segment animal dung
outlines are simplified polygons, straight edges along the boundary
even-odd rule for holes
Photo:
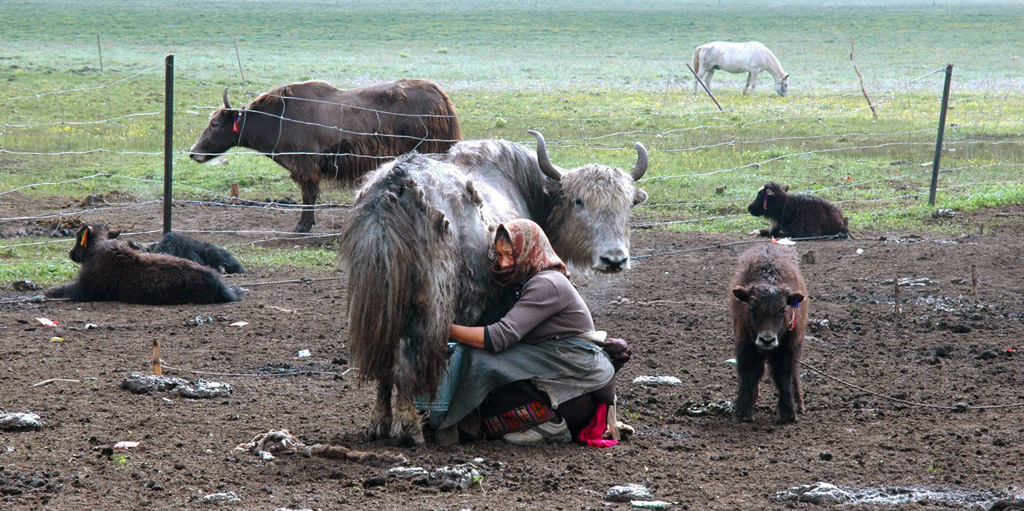
[[[613,486],[605,494],[604,499],[613,502],[628,502],[636,500],[649,501],[653,499],[651,491],[644,486],[637,484],[629,483],[629,484]]]
[[[4,413],[0,410],[0,430],[13,431],[40,430],[43,424],[40,416],[30,412],[24,413]]]
[[[226,383],[207,381],[199,378],[194,385],[185,379],[162,376],[146,375],[133,372],[122,384],[122,388],[137,394],[149,394],[153,392],[168,392],[185,398],[200,399],[220,398],[229,396],[232,391],[230,385]]]
[[[648,386],[678,386],[682,384],[681,380],[679,378],[671,376],[638,376],[631,383]]]

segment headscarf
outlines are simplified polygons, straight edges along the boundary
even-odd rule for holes
[[[539,225],[529,219],[516,219],[499,225],[495,232],[495,243],[503,234],[507,235],[511,245],[514,262],[514,266],[504,270],[499,267],[496,259],[492,269],[492,274],[495,281],[505,287],[520,285],[541,271],[552,269],[559,272],[569,278],[569,273],[564,263],[553,250],[547,237]]]

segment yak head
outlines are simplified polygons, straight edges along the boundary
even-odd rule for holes
[[[782,201],[789,189],[788,185],[784,186],[778,184],[774,182],[769,182],[758,190],[757,195],[751,204],[749,204],[747,209],[750,214],[754,216],[767,216],[771,218],[777,218],[781,216],[781,205]]]
[[[629,223],[631,208],[647,200],[648,194],[634,183],[642,178],[648,168],[648,153],[639,141],[635,145],[638,156],[634,169],[628,173],[616,168],[598,164],[588,164],[572,170],[563,170],[551,163],[547,154],[545,140],[539,132],[530,131],[537,139],[537,157],[540,168],[544,174],[560,183],[551,214],[547,220],[549,237],[556,252],[562,258],[576,266],[612,273],[628,269],[630,256]]]
[[[76,235],[76,240],[74,245],[69,254],[69,258],[73,261],[77,263],[83,264],[96,247],[107,240],[117,238],[121,232],[120,230],[109,230],[105,224],[101,223],[87,223],[82,226]]]
[[[758,350],[767,351],[779,348],[780,339],[786,332],[796,328],[797,311],[804,299],[804,295],[798,292],[794,292],[786,288],[760,284],[755,284],[748,287],[738,286],[732,290],[733,296],[738,300],[748,305],[749,324],[750,328],[755,335],[754,340],[755,345]]]
[[[199,163],[204,163],[222,154],[231,148],[240,145],[241,132],[243,127],[246,113],[245,109],[235,109],[230,106],[227,94],[228,90],[226,87],[223,94],[223,105],[215,110],[211,115],[207,126],[196,143],[189,149],[189,157]]]

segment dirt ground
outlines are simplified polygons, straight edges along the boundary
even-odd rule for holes
[[[9,303],[31,294],[0,286],[0,411],[38,413],[46,425],[39,431],[0,431],[0,509],[159,509],[628,509],[630,504],[603,500],[610,487],[633,482],[647,487],[655,499],[673,503],[670,509],[729,510],[836,507],[776,500],[777,492],[822,481],[848,489],[878,489],[894,496],[933,491],[900,504],[862,503],[857,509],[987,509],[997,496],[1024,495],[1024,250],[1024,207],[966,213],[934,222],[957,222],[968,235],[944,237],[908,232],[856,232],[856,240],[801,242],[802,268],[809,290],[810,338],[805,342],[803,379],[807,410],[793,426],[774,424],[774,389],[764,382],[753,424],[734,424],[729,415],[699,414],[699,405],[734,400],[737,387],[725,298],[739,253],[756,241],[748,236],[633,231],[634,269],[618,276],[575,276],[600,328],[630,341],[634,359],[617,375],[621,418],[636,428],[636,436],[621,445],[601,450],[567,444],[525,448],[489,441],[443,448],[430,443],[414,450],[361,440],[374,389],[357,385],[348,360],[343,273],[330,266],[302,271],[255,267],[228,280],[250,289],[243,301],[226,305],[141,306],[116,303]],[[260,433],[285,427],[307,444],[323,443],[407,457],[406,463],[280,456],[271,462],[233,448]],[[132,394],[120,386],[131,372],[149,373],[153,339],[160,340],[166,375],[230,383],[230,397],[191,400],[166,393]],[[298,217],[237,208],[176,207],[177,229],[289,229]],[[473,461],[483,474],[470,489],[444,490],[422,477],[404,480],[387,473],[394,466],[435,469]],[[106,210],[88,215],[129,230],[160,225],[156,204],[152,211]],[[643,386],[632,381],[639,376],[676,376],[679,386]],[[37,206],[8,195],[0,209],[30,214]],[[901,279],[902,314],[893,314],[894,278]],[[238,500],[209,503],[210,495],[230,493]],[[133,450],[111,450],[120,441],[139,441]],[[56,327],[42,326],[36,317],[60,321]],[[330,230],[331,219],[322,217],[318,230]],[[972,265],[977,269],[977,293],[972,292]],[[308,281],[259,285],[304,278]]]

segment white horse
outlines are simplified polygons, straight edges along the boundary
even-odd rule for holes
[[[765,69],[773,76],[775,89],[780,96],[786,96],[788,92],[789,75],[784,72],[778,60],[772,52],[760,42],[753,41],[745,43],[712,42],[697,47],[693,53],[692,62],[693,71],[707,86],[710,91],[712,76],[717,69],[732,73],[749,72],[743,94],[753,93],[758,74]],[[695,79],[693,91],[698,92],[698,83]]]

